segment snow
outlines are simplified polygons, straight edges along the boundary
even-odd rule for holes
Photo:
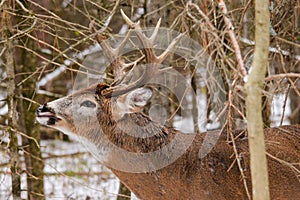
[[[278,53],[286,56],[291,56],[291,53],[287,51],[283,50],[278,47],[269,47],[269,51],[274,53]],[[242,37],[241,40],[244,43],[249,45],[253,45],[251,46],[255,45],[255,42],[251,40],[250,40],[247,38]],[[300,60],[300,55],[295,55],[295,57],[299,62]]]
[[[8,107],[6,103],[4,106],[0,108],[0,116],[6,115],[8,112]],[[1,102],[0,104],[1,106]],[[1,97],[0,96],[0,98],[1,98]]]
[[[90,154],[87,151],[81,144],[73,142],[51,141],[41,141],[41,146],[45,163],[44,173],[45,172],[44,182],[45,194],[47,200],[54,199],[74,199],[83,200],[88,197],[92,199],[116,199],[116,194],[118,194],[119,182],[111,172],[102,165]],[[0,199],[12,199],[11,195],[11,177],[9,174],[10,171],[8,167],[0,167],[0,192]],[[8,162],[8,153],[0,151],[1,163],[4,163]],[[22,188],[26,190],[26,175],[22,173]],[[72,154],[72,156],[62,157],[58,157],[67,154]],[[24,191],[21,195],[26,198],[26,192]]]
[[[101,48],[99,44],[95,44],[90,46],[81,52],[78,53],[73,55],[72,58],[73,59],[69,59],[64,60],[63,64],[62,64],[52,72],[45,75],[42,79],[37,82],[37,88],[39,92],[40,87],[44,86],[45,85],[49,82],[57,77],[68,68],[66,67],[74,63],[74,60],[76,59],[82,59],[86,56],[92,54],[101,50]],[[46,51],[45,48],[44,51]]]
[[[283,94],[277,94],[275,95],[274,95],[271,107],[271,127],[279,126],[281,125],[286,125],[290,124],[290,122],[288,118],[291,114],[290,104],[290,100],[289,96],[286,100],[286,104],[284,104],[286,96]],[[285,111],[283,118],[282,124],[281,123],[280,125],[284,107]]]

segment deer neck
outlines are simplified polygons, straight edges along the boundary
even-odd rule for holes
[[[147,116],[141,113],[133,113],[129,114],[125,114],[122,118],[117,121],[110,119],[110,124],[102,125],[104,134],[109,140],[112,143],[120,148],[130,152],[137,153],[147,153],[155,151],[161,148],[170,142],[178,132],[171,128],[159,125],[159,124],[153,121]]]

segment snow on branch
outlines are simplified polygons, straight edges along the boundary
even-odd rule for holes
[[[283,50],[279,48],[273,47],[269,47],[269,51],[274,53],[278,53],[283,55],[286,56],[291,56],[291,53],[287,51]],[[248,45],[254,46],[255,44],[255,42],[251,40],[250,40],[247,38],[242,37],[241,40],[244,43]],[[295,55],[295,59],[299,61],[300,61],[300,55]]]
[[[68,68],[66,67],[74,63],[74,60],[78,59],[81,60],[86,56],[93,53],[97,52],[101,50],[101,48],[99,44],[96,44],[91,46],[79,53],[73,55],[72,58],[73,59],[66,59],[63,64],[62,64],[56,69],[52,72],[47,74],[41,79],[37,82],[37,90],[39,94],[39,91],[40,87],[44,86],[50,81],[56,78]]]

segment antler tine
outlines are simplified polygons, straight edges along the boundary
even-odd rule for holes
[[[123,67],[123,71],[126,72],[130,71],[130,70],[136,66],[137,64],[143,60],[145,56],[143,54],[141,57],[134,61],[129,63],[125,63]]]
[[[151,42],[153,44],[159,30],[161,23],[161,19],[160,17],[153,32],[150,38],[149,39]]]
[[[157,34],[160,24],[161,20],[160,19],[156,26],[156,27],[151,37],[149,38],[145,36],[141,29],[139,21],[135,23],[130,20],[127,16],[121,8],[121,13],[123,18],[130,28],[135,30],[135,34],[136,33],[144,48],[143,50],[146,58],[147,63],[157,63],[156,61],[156,57],[155,53],[153,49],[153,44],[155,37],[156,39]]]
[[[124,76],[123,76],[120,78],[116,80],[115,81],[112,85],[112,86],[117,85],[124,81],[125,84],[129,79],[131,78],[127,77],[126,73],[127,73],[133,69],[139,62],[143,60],[145,56],[143,54],[141,57],[134,61],[129,63],[125,63],[124,61],[124,64],[122,68],[123,73],[124,71]]]
[[[106,39],[100,34],[97,35],[97,40],[98,42],[102,47],[105,53],[108,57],[112,65],[115,77],[115,81],[116,80],[122,79],[125,74],[125,71],[122,70],[127,67],[128,67],[127,64],[125,64],[124,60],[119,56],[120,52],[124,47],[126,44],[130,34],[130,30],[125,36],[122,42],[116,48],[112,48],[108,43]]]
[[[96,39],[103,49],[103,50],[110,61],[113,68],[114,73],[116,81],[124,79],[125,73],[124,69],[126,69],[131,65],[135,65],[133,64],[126,64],[123,59],[119,56],[120,52],[124,47],[127,43],[128,39],[130,35],[130,31],[128,31],[121,43],[115,48],[112,48],[106,39],[108,38],[103,34],[99,33],[96,35]],[[98,32],[94,26],[94,22],[92,21],[89,26],[89,27],[91,31],[96,33]]]
[[[130,20],[123,11],[121,9],[121,13],[124,19],[130,28],[135,29],[135,31],[144,48],[143,50],[145,54],[147,63],[157,63],[159,64],[163,62],[177,43],[183,35],[184,34],[181,34],[174,39],[168,47],[160,56],[156,56],[154,49],[154,40],[156,39],[161,23],[161,17],[158,21],[154,30],[152,34],[149,38],[142,32],[139,22],[135,23]]]
[[[130,20],[121,8],[120,10],[121,14],[124,20],[127,24],[129,27],[129,28],[134,29],[138,28],[136,27],[139,26],[140,22],[141,21],[139,21],[135,23]]]
[[[146,84],[151,77],[156,76],[159,72],[159,66],[167,57],[178,42],[184,34],[181,34],[175,38],[167,48],[160,56],[156,56],[154,49],[154,40],[156,39],[161,23],[161,18],[158,22],[151,36],[148,37],[143,33],[139,22],[135,23],[130,20],[125,14],[121,9],[121,13],[125,21],[131,29],[134,29],[136,34],[143,46],[143,51],[146,59],[146,63],[150,64],[152,65],[147,67],[141,77],[134,82],[128,85],[116,85],[115,87],[111,87],[107,89],[102,91],[102,95],[107,97],[118,96],[126,93],[134,89],[142,86]]]
[[[178,42],[184,35],[184,33],[179,34],[175,39],[173,39],[171,43],[163,53],[159,56],[157,56],[158,63],[162,63],[172,51],[172,50]]]
[[[97,40],[100,44],[111,61],[115,60],[118,56],[121,50],[123,49],[127,42],[130,33],[128,32],[125,36],[123,40],[119,46],[115,48],[112,48],[107,42],[106,38],[105,38],[100,34],[97,35]]]
[[[113,49],[109,46],[105,40],[108,39],[102,34],[98,33],[97,32],[99,31],[95,28],[94,24],[94,20],[90,22],[89,27],[90,31],[94,33],[96,33],[98,34],[96,36],[97,41],[101,46],[109,58],[110,60],[114,60],[114,57],[115,53]]]
[[[142,76],[137,80],[131,84],[127,85],[118,85],[114,87],[111,87],[105,90],[103,90],[101,94],[104,96],[108,97],[112,97],[119,96],[123,94],[125,94],[131,91],[136,88],[143,86],[144,86],[151,77],[150,76],[155,73],[154,68],[150,67],[147,67]]]

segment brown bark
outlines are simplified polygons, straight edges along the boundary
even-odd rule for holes
[[[5,46],[6,49],[5,54],[7,81],[7,96],[8,112],[8,116],[7,120],[8,122],[8,126],[7,131],[9,135],[9,146],[10,162],[10,166],[12,182],[12,195],[14,199],[20,199],[21,193],[21,180],[20,176],[21,174],[21,170],[18,149],[18,139],[15,131],[12,130],[18,130],[17,117],[15,94],[16,87],[15,84],[15,79],[14,52],[13,41],[10,37],[12,24],[10,14],[6,10],[10,6],[4,3],[4,9],[2,15],[2,20],[1,24],[5,27],[3,30],[2,36],[6,39]]]
[[[295,85],[294,89],[293,87],[290,93],[290,98],[291,102],[290,104],[292,112],[290,118],[291,124],[300,124],[300,102],[300,81],[298,78],[295,84]],[[298,5],[295,5],[294,10],[294,38],[300,38],[300,16],[299,18],[300,13],[300,9],[299,7],[300,3],[298,1]],[[295,68],[291,71],[297,72],[295,73],[300,73],[300,62],[294,59],[295,64]],[[294,46],[293,50],[295,55],[300,55],[300,50],[299,46],[294,45]]]
[[[37,76],[32,75],[36,70],[37,63],[38,59],[33,54],[25,49],[28,48],[35,52],[35,43],[32,39],[28,38],[24,38],[20,37],[19,43],[26,47],[26,48],[17,49],[18,51],[18,61],[17,59],[18,70],[17,72],[23,74],[18,76],[19,81],[23,81],[20,85],[19,92],[21,97],[25,97],[19,100],[18,108],[20,113],[19,119],[20,127],[21,131],[25,133],[28,137],[28,138],[24,137],[22,139],[22,144],[24,153],[27,177],[27,189],[28,199],[40,200],[45,199],[44,194],[44,184],[43,175],[44,165],[41,154],[41,150],[38,144],[40,143],[40,134],[39,127],[35,125],[35,112],[37,108],[37,105],[33,104],[36,98],[35,87],[36,89]],[[22,24],[24,18],[21,16],[27,16],[28,14],[20,8],[16,13],[21,14],[15,18],[16,22],[24,26],[18,27],[22,30],[28,28],[26,24]],[[23,2],[23,6],[28,9],[30,9],[30,2]],[[29,102],[27,99],[33,100]],[[29,138],[34,138],[35,139],[27,139]],[[31,25],[30,23],[27,25]],[[34,32],[31,34],[35,34]]]
[[[26,167],[27,175],[27,179],[28,199],[36,199],[34,200],[44,199],[44,188],[43,173],[44,165],[41,154],[41,150],[39,146],[36,145],[40,143],[40,134],[38,126],[34,126],[35,122],[35,113],[37,106],[26,100],[22,100],[19,108],[24,114],[20,116],[20,120],[24,126],[23,129],[26,134],[33,139],[22,138],[22,145],[24,146],[25,156]],[[33,66],[35,66],[34,64],[35,60],[32,55],[25,51],[22,51],[21,55],[24,68],[23,73],[31,73],[35,70]],[[32,78],[22,84],[22,96],[30,99],[34,98],[34,90],[36,82],[36,78]]]

